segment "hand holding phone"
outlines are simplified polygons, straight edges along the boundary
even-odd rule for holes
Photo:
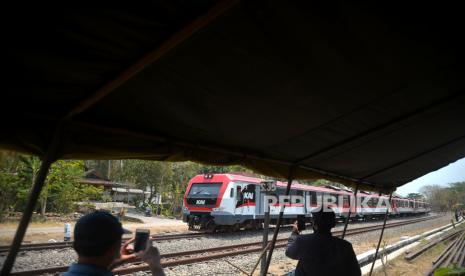
[[[298,218],[297,223],[297,227],[299,232],[303,232],[301,231],[305,230],[306,227],[305,220],[301,218]]]
[[[143,251],[146,249],[147,243],[150,237],[150,230],[148,229],[136,229],[134,247],[134,252],[138,252]]]

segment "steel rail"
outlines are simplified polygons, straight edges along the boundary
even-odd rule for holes
[[[430,241],[418,249],[414,251],[408,252],[406,252],[406,256],[405,254],[404,259],[410,261],[414,259],[441,242],[446,241],[450,239],[456,238],[456,237],[460,232],[461,231],[458,231],[450,233],[441,236],[441,237],[434,239]]]
[[[465,231],[462,230],[458,236],[445,248],[437,258],[433,261],[433,265],[429,271],[424,275],[433,275],[436,269],[440,267],[446,267],[453,263],[456,265],[461,266],[463,265],[463,252],[465,244]]]
[[[40,243],[24,244],[20,247],[19,251],[35,251],[46,250],[61,249],[65,248],[72,247],[73,243],[72,241],[70,242],[59,242],[51,243],[53,242]],[[180,239],[186,239],[206,237],[217,235],[210,233],[181,233],[181,234],[155,235],[152,236],[151,240],[156,242],[173,240]],[[430,219],[434,219],[440,216],[432,216],[425,218],[417,218],[409,220],[403,221],[401,222],[416,222],[417,220]],[[10,246],[0,246],[0,253],[4,253],[9,251]],[[281,228],[288,228],[292,226],[284,226]],[[122,240],[125,241],[129,239],[127,238]],[[353,229],[358,229],[357,227]]]

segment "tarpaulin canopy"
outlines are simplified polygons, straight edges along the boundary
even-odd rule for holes
[[[0,147],[41,156],[49,149],[52,138],[56,139],[56,159],[109,159],[132,158],[175,161],[191,160],[215,164],[241,164],[270,176],[286,177],[291,166],[294,178],[327,178],[350,184],[358,183],[377,190],[389,190],[465,156],[465,83],[461,9],[441,3],[401,3],[372,1],[367,3],[292,1],[180,1],[165,0],[121,5],[109,1],[106,9],[77,7],[17,7],[9,9],[5,26],[11,26],[2,36],[8,50],[4,69],[8,70],[2,95]]]

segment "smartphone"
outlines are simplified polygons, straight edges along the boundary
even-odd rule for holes
[[[150,237],[150,230],[148,229],[136,229],[134,247],[134,252],[137,252],[142,251],[146,249],[147,242]]]

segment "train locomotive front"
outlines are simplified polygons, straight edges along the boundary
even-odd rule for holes
[[[237,230],[242,227],[247,227],[249,222],[253,224],[256,218],[256,197],[259,187],[259,179],[249,177],[226,174],[208,174],[204,175],[196,175],[189,183],[184,197],[183,216],[183,221],[187,223],[190,230],[202,230],[206,231],[227,230]]]
[[[211,212],[218,210],[225,190],[228,183],[223,177],[220,177],[210,174],[200,175],[193,178],[189,183],[184,198],[183,217],[183,221],[188,223],[190,230],[214,230],[216,225]]]

